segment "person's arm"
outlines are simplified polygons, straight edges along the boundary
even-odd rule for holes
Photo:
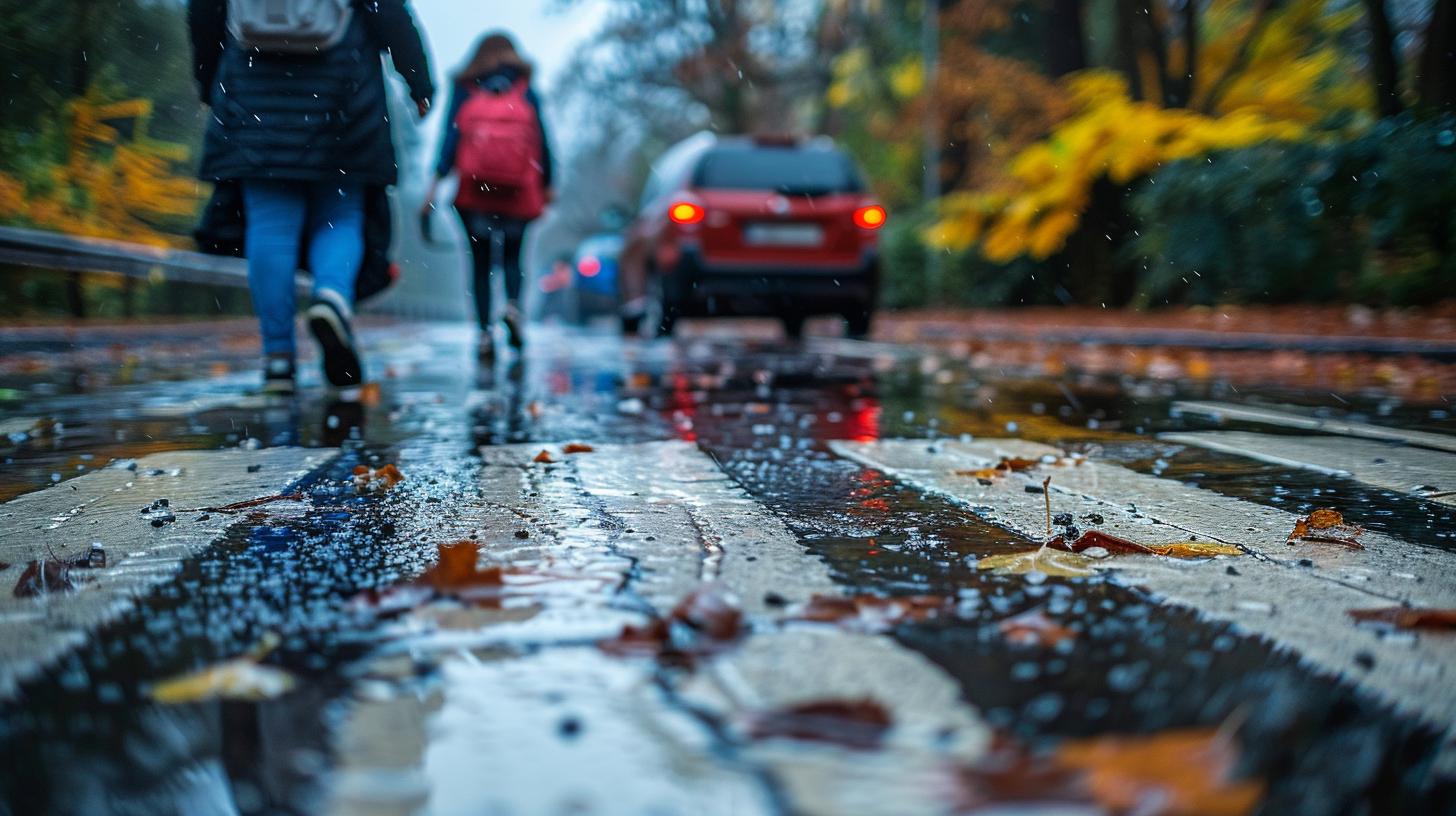
[[[424,210],[432,209],[434,200],[440,181],[452,171],[460,138],[457,122],[458,114],[467,92],[460,86],[455,84],[451,90],[444,123],[440,149],[435,168],[435,174],[429,187],[423,204]]]
[[[553,163],[549,137],[539,97],[533,89],[527,88],[526,99],[531,103],[536,113],[541,145],[542,177],[543,186],[548,190],[553,187]]]
[[[420,34],[406,0],[366,0],[362,5],[368,23],[377,43],[389,53],[395,69],[406,82],[412,98],[420,108],[421,117],[428,110],[435,92],[428,59]]]
[[[189,0],[187,17],[193,57],[193,74],[199,86],[200,98],[204,104],[210,104],[212,88],[226,37],[226,9],[225,0]]]

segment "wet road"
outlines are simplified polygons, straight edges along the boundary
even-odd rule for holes
[[[227,499],[178,501],[179,519],[155,535],[192,536],[127,592],[134,605],[97,604],[104,624],[29,669],[0,711],[0,791],[13,812],[731,813],[967,812],[988,803],[1022,802],[1031,812],[1214,812],[1212,790],[1134,776],[1135,808],[1092,778],[1070,775],[1069,746],[1147,738],[1173,765],[1202,758],[1167,747],[1170,734],[1204,734],[1233,757],[1227,769],[1211,771],[1244,813],[1449,812],[1450,713],[1456,705],[1447,633],[1359,626],[1338,618],[1307,627],[1295,595],[1351,592],[1352,605],[1456,605],[1448,590],[1456,524],[1439,484],[1406,488],[1170,440],[1160,435],[1233,429],[1291,438],[1297,431],[1260,424],[1218,423],[1174,403],[1195,400],[1278,406],[1382,427],[1451,433],[1447,399],[1363,388],[1337,394],[1250,377],[1188,378],[1182,372],[1047,372],[1024,353],[811,339],[802,347],[716,325],[676,342],[624,342],[605,333],[540,329],[528,355],[482,370],[463,330],[438,326],[377,326],[366,333],[375,384],[360,393],[269,402],[244,393],[254,380],[246,334],[77,347],[15,344],[2,359],[8,582],[42,541],[74,542],[73,556],[113,523],[73,533],[76,521],[27,516],[25,501],[115,479],[129,513],[217,467],[239,483]],[[1090,501],[1106,486],[1127,482],[1174,491],[1167,508],[1150,492],[1106,501],[1107,529],[1172,526],[1244,548],[1167,574],[1115,556],[1079,577],[985,569],[988,559],[1033,549],[1045,537],[1024,519]],[[1334,506],[1365,527],[1368,550],[1270,549],[1177,518],[1180,507],[1218,506],[1232,529]],[[158,682],[275,643],[258,665],[286,672],[293,685],[281,696],[156,702]],[[721,641],[673,608],[705,581],[737,596],[743,627]],[[410,584],[435,561],[441,545],[471,540],[505,578]],[[73,601],[99,589],[13,601],[0,622],[26,632],[90,628],[65,618]],[[803,622],[816,595],[916,599],[924,613],[872,612]],[[976,477],[976,445],[1057,447],[1050,461]],[[167,465],[173,451],[228,449],[242,458],[299,446],[316,458]],[[1249,575],[1229,610],[1170,581]],[[667,622],[664,644],[598,648],[624,627]],[[118,535],[108,570],[154,563],[156,544],[123,545]],[[359,484],[355,469],[397,464],[405,480],[387,490]],[[236,511],[200,512],[240,497],[290,495]],[[968,464],[922,467],[915,456],[961,457]],[[838,703],[806,726],[805,704]],[[871,715],[845,713],[848,702],[873,701]],[[1350,559],[1388,555],[1418,568]],[[1260,568],[1281,591],[1261,597]]]

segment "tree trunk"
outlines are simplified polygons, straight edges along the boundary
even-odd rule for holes
[[[1420,59],[1420,75],[1417,83],[1422,108],[1432,111],[1456,109],[1456,0],[1437,0],[1426,31],[1424,50]]]
[[[1181,18],[1184,49],[1184,60],[1178,77],[1169,77],[1169,107],[1187,107],[1191,105],[1196,74],[1198,54],[1198,0],[1184,0]]]
[[[1363,0],[1371,38],[1370,57],[1377,107],[1382,117],[1397,116],[1404,108],[1400,96],[1399,64],[1395,52],[1394,38],[1387,13],[1385,0]]]
[[[1082,18],[1083,0],[1051,0],[1046,27],[1045,50],[1045,65],[1050,76],[1058,77],[1087,67]]]
[[[1136,19],[1137,10],[1135,0],[1115,0],[1114,11],[1116,18],[1116,26],[1117,66],[1126,78],[1132,99],[1140,101],[1144,96],[1138,57],[1138,25]]]

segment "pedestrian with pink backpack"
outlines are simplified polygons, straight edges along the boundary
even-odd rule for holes
[[[552,199],[552,161],[539,98],[530,85],[532,70],[508,35],[497,31],[482,37],[471,60],[455,77],[435,177],[422,212],[426,220],[433,210],[439,182],[453,171],[460,179],[454,203],[469,239],[473,266],[473,289],[480,332],[478,357],[487,362],[494,359],[492,296],[492,269],[499,262],[507,301],[502,317],[509,345],[518,350],[524,346],[524,316],[520,307],[522,279],[521,253],[526,229]]]

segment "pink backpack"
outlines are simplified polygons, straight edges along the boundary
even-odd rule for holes
[[[455,164],[460,175],[462,187],[473,186],[483,192],[519,190],[540,185],[542,147],[534,107],[526,98],[527,82],[518,80],[507,91],[497,94],[485,89],[474,89],[460,108],[456,121],[460,138]]]

